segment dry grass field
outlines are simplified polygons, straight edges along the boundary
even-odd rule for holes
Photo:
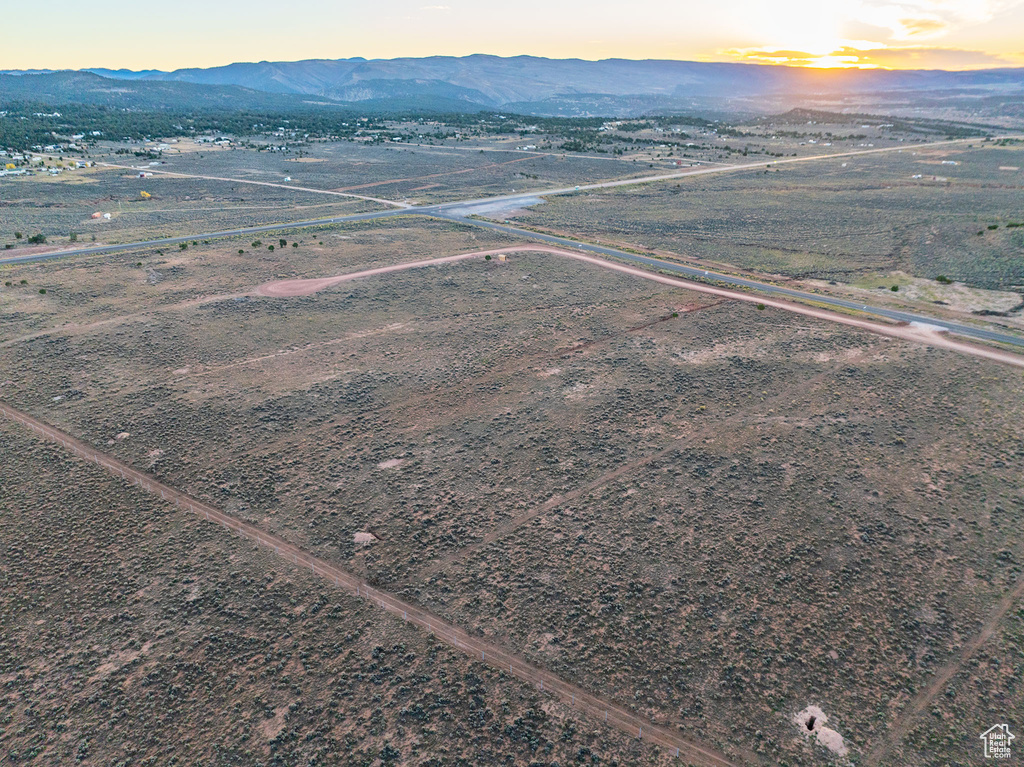
[[[160,168],[177,172],[276,182],[289,176],[296,185],[427,204],[509,193],[514,189],[521,192],[639,175],[648,166],[625,160],[557,156],[509,151],[490,151],[496,145],[489,141],[480,145],[489,151],[441,146],[370,145],[350,142],[325,142],[303,145],[301,158],[283,153],[258,153],[248,150],[226,150],[165,156],[167,163]],[[519,138],[519,144],[533,141]]]
[[[949,764],[948,753],[979,754],[979,735],[993,725],[1012,720],[1011,729],[1019,739],[1020,713],[1024,708],[1024,611],[1018,606],[995,637],[984,645],[976,657],[943,688],[942,692],[928,708],[927,715],[920,717],[901,748],[894,749],[889,759],[894,763],[911,764],[933,767]],[[969,764],[982,763],[983,759],[973,758]]]
[[[0,749],[5,764],[160,765],[371,765],[588,764],[668,762],[637,741],[574,715],[571,710],[356,599],[223,532],[24,433],[18,426],[0,423],[0,448],[4,455],[4,492],[0,499],[0,531],[5,547],[0,577],[0,680]]]
[[[166,255],[125,255],[11,268],[5,274],[0,398],[240,517],[245,518],[635,711],[723,751],[738,764],[862,763],[899,722],[907,703],[983,624],[998,599],[1019,577],[1023,557],[1024,382],[1017,371],[811,319],[650,283],[547,255],[514,253],[507,262],[471,260],[351,282],[312,296],[273,299],[250,294],[268,279],[315,277],[511,244],[508,239],[443,222],[410,218],[298,234],[299,248],[216,243]],[[237,665],[258,655],[294,676],[303,650],[349,680],[346,721],[375,712],[387,721],[351,734],[369,764],[388,743],[443,763],[482,763],[458,712],[446,727],[403,724],[400,705],[352,666],[399,666],[395,657],[373,658],[371,649],[405,643],[422,659],[429,644],[410,631],[378,640],[352,600],[323,596],[344,626],[318,646],[311,615],[324,590],[216,532],[186,536],[177,515],[131,498],[118,508],[153,509],[117,517],[158,568],[205,555],[214,561],[178,569],[146,604],[108,607],[143,642],[192,615],[197,571],[217,584],[202,620],[230,611],[234,635],[260,639],[230,655]],[[1008,614],[995,642],[957,677],[958,689],[984,691],[936,700],[942,716],[921,721],[886,763],[925,754],[931,763],[973,763],[960,731],[1021,696],[1013,673],[984,674],[975,663],[1019,664],[1019,618]],[[600,730],[602,740],[579,739],[590,721],[544,752],[565,720],[552,709],[522,751],[489,733],[478,746],[518,762],[590,763],[586,748],[601,762],[650,763],[659,759]],[[40,494],[56,461],[28,448],[6,480],[27,506],[93,521],[104,492],[88,483],[65,483],[76,504]],[[218,664],[216,708],[273,719],[293,701],[263,692],[263,682]],[[323,679],[301,697],[304,714],[280,764],[313,754],[315,727],[335,723]],[[499,700],[509,698],[509,723],[542,705],[521,688],[474,669],[495,717]],[[820,706],[850,753],[834,756],[792,721],[808,705]],[[466,662],[439,648],[416,675],[466,679]],[[154,666],[158,684],[182,686],[196,660],[189,655]],[[275,631],[257,632],[264,609],[222,605],[238,589],[275,617]],[[151,700],[141,684],[95,700]],[[133,578],[120,597],[139,594],[140,562],[117,571]],[[118,546],[118,527],[95,531],[95,546]],[[192,749],[212,748],[213,730],[197,730]],[[184,720],[151,720],[155,740]],[[165,645],[167,657],[199,641],[182,636]],[[226,628],[196,630],[203,648]],[[48,538],[26,527],[19,548]],[[44,674],[72,660],[39,659]],[[65,598],[44,590],[37,609]],[[258,600],[253,583],[281,590]],[[80,586],[99,589],[101,567]],[[425,681],[419,705],[438,692]]]
[[[110,323],[117,318],[141,317],[155,311],[174,311],[221,296],[242,294],[269,280],[356,271],[455,252],[508,244],[510,240],[486,231],[452,223],[410,217],[379,223],[367,222],[343,226],[276,231],[262,235],[219,240],[209,244],[142,249],[124,253],[19,265],[0,268],[0,324],[4,341],[67,324]]]
[[[1006,224],[1023,223],[1024,151],[1017,147],[982,147],[980,143],[971,148],[907,148],[902,152],[838,158],[741,173],[697,177],[676,182],[596,191],[552,199],[515,218],[520,222],[590,239],[668,251],[689,258],[791,277],[804,277],[853,283],[865,276],[900,270],[912,276],[934,279],[938,274],[982,288],[1024,290],[1024,228],[1007,228]]]
[[[51,245],[68,246],[71,233],[75,232],[79,245],[129,242],[300,220],[317,219],[384,209],[382,205],[361,200],[271,187],[161,176],[142,178],[127,170],[96,167],[72,171],[56,177],[41,175],[3,180],[0,225],[0,243],[24,246],[28,237],[41,232]],[[0,251],[0,257],[19,254],[17,248]],[[110,213],[110,220],[90,218],[95,213]],[[15,233],[21,232],[26,239],[16,240]]]

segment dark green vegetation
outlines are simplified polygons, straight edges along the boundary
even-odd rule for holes
[[[274,299],[239,294],[268,279],[324,276],[510,243],[457,225],[409,221],[326,229],[301,247],[234,256],[238,243],[201,245],[144,262],[163,279],[151,282],[132,256],[12,268],[10,275],[49,287],[46,297],[18,292],[2,320],[10,338],[0,362],[4,399],[160,477],[406,596],[584,686],[725,751],[738,763],[822,764],[829,752],[802,737],[791,716],[809,704],[822,706],[858,761],[885,738],[908,700],[976,633],[992,606],[1021,573],[1024,502],[1019,480],[1024,464],[1024,385],[1017,371],[808,319],[668,288],[542,254],[513,254],[507,262],[476,260],[355,281],[306,298]],[[946,725],[929,722],[906,745],[908,756],[924,742],[935,764],[967,761],[959,730],[1020,698],[1007,669],[988,678],[973,666],[963,671],[984,695],[958,696]],[[352,687],[353,701],[394,712],[367,687]],[[1014,662],[1012,632],[1006,645],[985,650]],[[617,753],[592,746],[604,764]],[[375,542],[355,542],[356,532],[371,532]],[[341,658],[351,644],[334,636]]]
[[[668,762],[637,741],[578,717],[569,709],[438,642],[414,628],[211,525],[64,453],[57,445],[39,443],[23,429],[6,421],[0,424],[0,451],[5,456],[0,518],[4,565],[0,573],[0,723],[0,742],[5,764],[163,765],[184,764],[298,765],[597,764]]]
[[[552,199],[516,218],[529,225],[567,232],[577,236],[666,251],[680,256],[781,275],[853,282],[862,274],[898,270],[929,279],[941,275],[973,286],[1003,289],[1024,286],[1024,230],[998,225],[1021,220],[1024,183],[1018,168],[1024,165],[1024,155],[1019,148],[988,147],[980,143],[973,148],[922,149],[779,166],[764,173],[741,173],[692,178],[681,182],[611,189]],[[977,237],[979,226],[991,227]]]
[[[290,109],[282,110],[266,104],[225,108],[219,105],[198,107],[162,102],[160,108],[152,104],[140,109],[126,109],[100,104],[85,104],[35,100],[19,98],[0,99],[0,106],[8,113],[0,119],[0,147],[9,147],[21,151],[37,144],[54,144],[54,133],[67,138],[73,134],[99,131],[105,140],[142,139],[159,136],[167,137],[214,133],[245,135],[276,130],[282,123],[315,137],[343,137],[353,135],[360,129],[384,127],[383,117],[372,113],[363,121],[357,120],[366,113],[337,108],[313,109],[305,104],[296,104]],[[24,78],[0,75],[0,89],[6,81],[21,83]],[[110,81],[97,77],[109,92]],[[188,84],[166,84],[188,89]]]

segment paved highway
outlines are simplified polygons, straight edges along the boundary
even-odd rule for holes
[[[868,149],[822,155],[812,155],[733,165],[710,167],[581,185],[482,198],[425,206],[411,206],[398,210],[387,210],[322,219],[283,223],[121,244],[96,246],[20,256],[0,258],[0,265],[42,261],[58,258],[122,251],[138,248],[171,245],[198,240],[246,235],[293,228],[305,228],[323,225],[377,219],[409,213],[431,215],[440,214],[465,215],[471,213],[471,207],[505,201],[512,207],[538,197],[568,194],[584,191],[680,179],[691,176],[759,169],[766,166],[816,161],[957,144],[978,139],[959,139],[957,140]],[[339,194],[331,190],[317,190],[302,187],[303,191]],[[225,182],[250,183],[242,179],[216,178]],[[258,182],[272,187],[283,185]],[[1020,136],[999,138],[1024,138]]]
[[[960,335],[986,341],[1004,343],[1024,348],[1024,338],[927,316],[872,306],[845,299],[796,290],[750,279],[704,270],[651,257],[639,255],[609,247],[580,242],[570,239],[486,221],[465,219],[452,214],[434,213],[437,217],[458,221],[509,234],[640,264],[662,271],[697,279],[751,289],[775,296],[805,301],[813,301],[819,304],[846,309],[902,322],[926,324]]]
[[[390,217],[403,214],[405,210],[385,210],[330,218],[275,224],[175,237],[119,244],[103,245],[42,253],[0,259],[0,265],[42,261],[77,256],[116,252],[165,245],[175,245],[180,243],[262,233],[294,228],[302,228]]]
[[[257,234],[285,229],[304,228],[387,218],[403,215],[427,215],[476,226],[534,240],[575,248],[586,252],[628,261],[702,281],[717,282],[763,292],[771,295],[856,311],[901,322],[926,324],[966,337],[1024,348],[1024,338],[1004,333],[931,317],[858,303],[850,300],[796,290],[754,280],[703,270],[603,246],[583,243],[570,239],[477,219],[466,218],[475,206],[504,201],[511,206],[540,197],[684,178],[690,176],[758,169],[764,166],[816,161],[957,144],[978,139],[957,140],[878,148],[822,155],[814,155],[738,165],[730,165],[559,188],[395,210],[386,210],[328,218],[275,224],[114,245],[103,245],[0,259],[0,265],[13,264],[176,244],[187,242]]]

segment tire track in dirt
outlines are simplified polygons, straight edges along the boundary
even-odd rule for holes
[[[370,586],[367,582],[279,537],[160,482],[154,478],[11,406],[0,403],[0,414],[28,428],[40,437],[60,445],[83,459],[94,462],[116,476],[160,497],[164,500],[255,542],[257,547],[272,550],[275,554],[357,596],[369,600],[391,614],[428,631],[439,640],[500,671],[508,673],[550,694],[562,702],[633,737],[653,743],[699,767],[733,767],[733,763],[717,751],[682,738],[672,729],[654,724],[634,714],[627,708],[606,700],[538,667],[500,646],[474,636],[421,607],[390,593]]]
[[[145,172],[174,177],[188,178],[281,188],[286,190],[329,195],[351,198],[378,203],[386,206],[407,209],[413,207],[409,204],[384,199],[337,191],[303,187],[281,183],[242,179],[219,177],[168,171],[150,168],[145,168]],[[138,171],[139,168],[111,163],[97,162],[96,165],[103,167]]]
[[[450,565],[465,559],[503,538],[547,512],[571,502],[606,485],[620,477],[643,468],[690,443],[709,435],[717,433],[741,423],[749,417],[746,413],[739,413],[721,421],[673,438],[666,447],[628,462],[608,471],[590,482],[568,493],[556,495],[538,506],[498,524],[480,540],[465,546],[435,560],[407,578],[388,585],[395,590],[409,587],[425,580],[443,570]],[[796,391],[806,391],[834,373],[839,367],[834,367],[819,373],[803,382],[799,389],[789,388],[764,403],[765,408],[790,400]],[[847,365],[845,360],[840,367]]]
[[[879,744],[868,754],[865,764],[871,767],[881,764],[888,758],[889,754],[910,732],[919,716],[942,691],[951,680],[976,653],[984,643],[992,637],[1007,614],[1024,596],[1024,577],[1020,577],[1017,584],[999,600],[978,632],[965,643],[959,653],[950,661],[936,672],[931,682],[910,700]]]
[[[378,186],[398,183],[431,179],[464,174],[487,170],[525,161],[538,159],[532,156],[499,163],[490,163],[482,166],[454,171],[443,172],[414,177],[392,179],[338,188],[332,191],[341,192],[370,188]]]
[[[370,276],[407,269],[513,252],[540,252],[572,259],[613,271],[675,287],[773,308],[822,320],[846,325],[891,338],[962,353],[1017,367],[1024,368],[1024,356],[995,348],[950,339],[943,329],[922,323],[889,325],[782,299],[768,297],[733,289],[718,287],[695,281],[672,277],[562,248],[533,244],[523,245],[467,253],[324,278],[280,281],[262,284],[257,290],[261,295],[278,297],[311,295],[339,283]]]
[[[1,342],[0,349],[49,335],[59,335],[72,336],[88,332],[96,328],[139,320],[150,317],[163,312],[183,310],[221,301],[246,298],[252,296],[252,292],[235,293],[203,296],[129,314],[120,315],[84,324],[70,324],[41,330]]]

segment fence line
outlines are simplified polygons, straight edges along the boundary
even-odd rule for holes
[[[635,737],[667,749],[669,754],[706,767],[732,767],[732,763],[721,753],[689,741],[668,728],[653,723],[631,712],[623,706],[606,701],[576,685],[539,668],[499,646],[470,634],[427,610],[392,594],[377,589],[358,577],[317,557],[282,538],[232,516],[187,494],[174,489],[112,457],[90,448],[75,438],[8,405],[0,402],[0,413],[108,470],[112,474],[162,497],[210,521],[274,550],[274,554],[302,567],[309,567],[311,573],[405,620],[426,630],[438,639],[495,668],[536,686],[570,706]]]

